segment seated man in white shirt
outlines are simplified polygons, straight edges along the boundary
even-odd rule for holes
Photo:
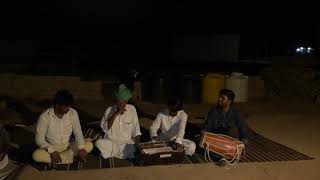
[[[40,115],[37,126],[36,131],[36,142],[39,147],[33,154],[34,161],[42,163],[59,164],[68,164],[72,163],[74,156],[79,155],[80,160],[85,161],[87,154],[92,151],[93,145],[91,142],[85,142],[82,131],[77,111],[70,107],[74,102],[73,96],[68,90],[62,90],[57,92],[54,98],[54,107],[49,108]],[[70,137],[73,132],[76,142],[69,143],[70,141]]]
[[[157,140],[164,141],[173,141],[175,144],[176,148],[180,148],[178,149],[184,148],[186,154],[191,156],[194,154],[196,147],[195,143],[193,141],[186,139],[184,139],[185,130],[187,122],[188,116],[182,109],[183,105],[182,101],[178,98],[174,97],[170,97],[168,101],[168,109],[167,109],[162,112],[158,113],[157,117],[156,118],[150,128],[150,137],[154,140],[159,141]],[[158,132],[159,128],[161,131],[158,137]]]
[[[104,159],[115,157],[121,159],[127,159],[134,158],[134,154],[136,150],[136,145],[140,143],[140,135],[141,137],[140,127],[136,110],[134,106],[126,103],[132,96],[130,91],[125,85],[121,84],[115,92],[114,91],[115,104],[107,108],[101,121],[101,128],[105,133],[104,138],[97,141],[95,145],[100,151]]]

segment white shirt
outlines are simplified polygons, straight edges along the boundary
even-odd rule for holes
[[[7,153],[2,161],[0,161],[0,170],[4,169],[8,164],[9,163],[9,159]]]
[[[161,134],[163,136],[168,140],[175,140],[176,143],[182,144],[182,141],[184,137],[186,124],[187,123],[188,115],[182,110],[178,111],[177,115],[173,117],[169,115],[169,110],[164,110],[166,111],[158,113],[156,118],[153,122],[150,128],[150,135],[151,137],[158,136],[157,132],[160,127],[162,131]]]
[[[40,115],[37,126],[36,131],[36,142],[39,147],[47,149],[49,153],[55,151],[48,145],[53,145],[57,144],[62,145],[68,145],[69,143],[70,137],[73,131],[73,133],[79,149],[84,148],[85,143],[77,111],[75,109],[71,108],[61,119],[56,116],[54,112],[54,108],[49,108]]]
[[[123,144],[130,143],[134,142],[134,138],[137,136],[141,135],[139,122],[138,119],[137,113],[135,108],[133,105],[127,104],[125,108],[127,110],[122,114],[120,114],[116,116],[112,126],[109,130],[107,127],[108,123],[108,121],[111,117],[117,110],[117,106],[115,105],[111,106],[107,108],[101,121],[101,127],[105,134],[104,138],[110,140],[119,144]]]

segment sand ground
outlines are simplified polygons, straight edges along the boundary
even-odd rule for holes
[[[294,149],[316,159],[312,160],[301,161],[279,162],[247,163],[240,163],[228,170],[211,164],[194,164],[161,166],[137,167],[106,169],[74,171],[67,172],[59,171],[41,172],[31,167],[26,167],[18,178],[19,180],[32,179],[66,179],[70,180],[75,179],[79,180],[84,179],[114,179],[131,180],[152,179],[156,180],[171,179],[181,179],[185,180],[198,179],[222,179],[226,180],[230,179],[259,180],[280,180],[284,179],[293,180],[320,180],[320,140],[320,105],[315,105],[299,101],[294,102],[280,101],[256,101],[254,102],[244,103],[236,105],[246,114],[248,124],[259,133],[271,139]],[[196,122],[201,121],[196,119],[197,116],[205,116],[211,105],[186,105],[185,109],[190,115],[190,121]],[[102,115],[106,106],[103,102],[98,103],[86,102],[80,102],[79,107],[86,110],[92,115],[98,117]],[[163,105],[154,105],[147,103],[140,103],[144,110],[152,114],[156,114],[159,108],[164,107]],[[145,127],[150,122],[145,119]]]

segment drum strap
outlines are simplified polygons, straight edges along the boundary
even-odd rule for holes
[[[224,157],[221,160],[226,162],[226,168],[229,169],[239,162],[239,161],[241,157],[242,152],[245,147],[244,144],[240,144],[236,146],[237,151],[234,157],[230,160],[229,160],[223,156],[223,155],[217,152],[213,151],[215,153],[220,155]],[[215,146],[213,144],[209,143],[208,142],[204,153],[204,155],[205,161],[208,162],[215,164],[217,164],[217,162],[215,162],[211,159],[210,155],[210,151],[212,151],[208,148],[211,146]]]

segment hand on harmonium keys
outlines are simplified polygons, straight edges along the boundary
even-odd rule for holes
[[[174,143],[176,144],[173,144],[173,149],[178,150],[183,150],[183,145],[178,143]]]
[[[154,136],[153,138],[152,136],[152,142],[156,142],[159,141],[159,137],[158,136]]]

